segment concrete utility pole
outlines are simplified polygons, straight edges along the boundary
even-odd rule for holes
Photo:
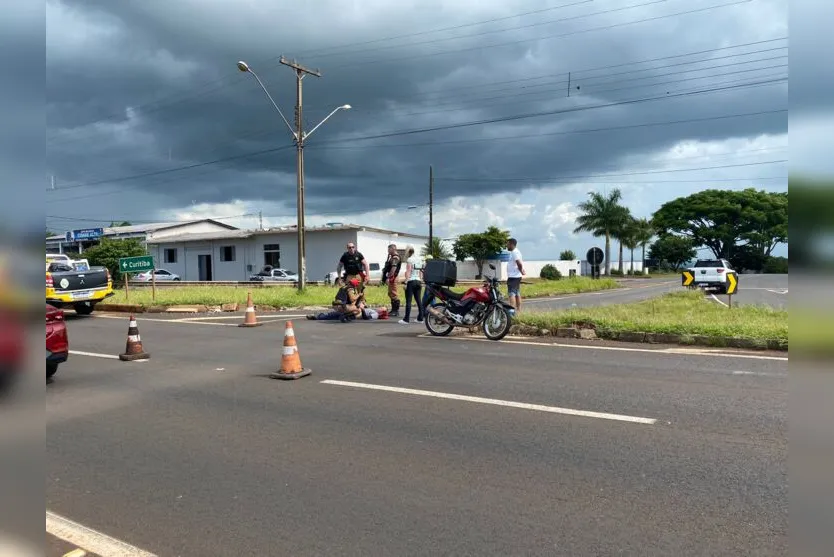
[[[296,110],[296,135],[295,139],[297,147],[297,214],[298,252],[298,290],[304,290],[306,283],[305,209],[304,172],[304,165],[303,152],[305,136],[303,129],[303,78],[308,74],[321,78],[321,73],[317,70],[311,70],[299,64],[295,61],[290,61],[281,56],[280,63],[293,69],[296,74],[296,91],[297,95]]]
[[[297,146],[297,191],[298,203],[297,208],[298,218],[297,222],[298,242],[298,288],[300,292],[306,285],[305,227],[304,190],[304,172],[303,149],[306,139],[339,110],[348,110],[352,108],[348,103],[338,107],[308,132],[304,133],[303,126],[302,99],[302,80],[305,75],[310,74],[321,78],[321,73],[317,70],[311,70],[304,67],[294,61],[290,61],[281,55],[280,63],[289,66],[296,72],[297,84],[296,123],[295,130],[289,123],[258,76],[246,62],[240,60],[236,65],[241,72],[247,72],[253,75],[292,134]]]

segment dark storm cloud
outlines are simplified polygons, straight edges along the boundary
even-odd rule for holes
[[[600,1],[526,18],[429,35],[321,52],[328,45],[354,43],[533,10],[548,4],[525,2],[466,15],[460,6],[439,24],[431,5],[407,13],[381,2],[360,13],[339,3],[317,3],[316,11],[281,6],[235,13],[231,4],[194,2],[65,2],[54,12],[65,26],[88,22],[88,42],[79,39],[49,59],[48,102],[52,140],[48,143],[49,167],[70,189],[51,194],[54,203],[88,194],[89,214],[145,191],[152,196],[129,206],[150,210],[157,204],[221,203],[236,199],[266,199],[294,207],[295,157],[288,131],[251,75],[235,74],[234,62],[245,58],[257,71],[288,118],[293,118],[294,82],[291,70],[271,59],[282,53],[323,71],[323,78],[305,77],[305,113],[308,129],[338,105],[350,103],[355,109],[335,115],[311,137],[306,152],[308,207],[310,211],[359,210],[422,202],[429,163],[438,172],[438,200],[460,194],[518,191],[526,184],[491,182],[443,182],[443,176],[543,178],[614,171],[620,158],[668,147],[683,139],[708,140],[786,132],[785,113],[685,124],[554,135],[559,132],[617,127],[786,108],[787,85],[772,85],[434,132],[362,141],[353,138],[544,111],[554,111],[747,83],[786,74],[786,59],[728,65],[787,54],[787,49],[639,73],[622,73],[652,66],[643,64],[604,71],[582,70],[771,39],[788,34],[779,17],[786,13],[786,2],[771,0],[560,38],[478,49],[484,46],[572,32],[718,4],[672,0],[655,6],[506,32],[402,48],[396,46],[574,16],[624,6],[626,2]],[[82,184],[248,154],[284,146],[290,149],[175,173],[89,187]],[[659,66],[786,46],[784,41],[657,62]],[[49,44],[56,49],[71,30],[66,28]],[[566,71],[571,71],[572,97],[567,97]],[[296,15],[306,23],[292,24]]]

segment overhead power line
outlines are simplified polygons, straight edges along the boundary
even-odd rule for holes
[[[746,47],[762,45],[787,40],[787,36],[776,38],[702,50],[609,65],[573,70],[556,74],[526,78],[522,78],[518,80],[500,81],[462,87],[467,89],[473,87],[478,88],[482,91],[491,85],[499,85],[509,83],[522,82],[550,77],[563,76],[570,74],[587,85],[588,80],[602,78],[615,75],[626,75],[681,65],[687,65],[723,59],[764,53],[777,50],[785,50],[787,46],[736,53],[723,56],[656,67],[629,70],[612,74],[583,77],[582,74],[604,70],[651,63],[659,61],[670,60]],[[274,127],[257,132],[250,133],[236,138],[239,139],[273,133]],[[66,145],[81,141],[80,139],[68,139],[60,142],[55,142],[53,146],[58,145]],[[421,95],[411,95],[394,100],[405,100],[418,97]],[[371,113],[371,110],[354,107],[354,111]],[[462,88],[447,88],[445,91],[454,91]],[[443,91],[428,91],[429,95]],[[534,86],[519,86],[520,89]]]
[[[494,18],[448,27],[413,33],[409,33],[380,39],[344,44],[337,46],[319,48],[301,52],[300,56],[308,57],[315,56],[317,52],[333,50],[341,50],[354,46],[364,46],[370,44],[375,44],[400,39],[460,29],[532,15],[537,15],[547,12],[592,2],[594,0],[579,0],[575,2]],[[224,88],[230,85],[229,81],[240,76],[239,71],[230,72],[219,78],[208,81],[194,88],[194,92],[176,100],[168,105],[173,106],[192,98],[201,96]],[[133,106],[134,109],[146,109],[178,95],[167,95],[155,100],[149,101]],[[112,113],[88,124],[96,123],[124,115],[122,110],[121,112]],[[279,60],[280,56],[275,56],[257,62],[260,65]],[[234,82],[239,84],[244,82],[239,79]],[[494,33],[502,32],[504,30],[498,29]],[[160,108],[153,108],[154,111]]]
[[[619,101],[595,105],[537,112],[489,119],[408,130],[404,130],[364,136],[357,136],[320,142],[311,142],[311,145],[325,145],[411,135],[477,126],[486,124],[521,120],[546,116],[634,104],[679,98],[702,94],[731,90],[752,85],[771,85],[784,80],[768,80],[742,86],[738,85],[711,88],[683,93]],[[57,190],[47,189],[52,192],[156,176],[220,163],[228,161],[248,158],[292,148],[292,144],[275,148],[183,166],[140,174],[100,180],[67,186]]]
[[[514,182],[545,182],[559,180],[569,180],[574,181],[586,178],[599,178],[618,177],[636,175],[656,174],[699,171],[754,166],[784,163],[789,161],[786,159],[724,165],[700,167],[686,168],[659,169],[621,173],[615,173],[580,175],[561,176],[555,177],[521,178],[506,177],[502,178],[460,177],[446,177],[440,178],[441,181],[450,182],[495,182],[499,183]],[[702,180],[707,182],[710,180]]]
[[[439,55],[485,49],[489,49],[535,41],[570,36],[575,34],[608,29],[672,17],[697,13],[750,2],[752,0],[737,0],[732,2],[648,18],[582,30],[560,35],[551,35],[483,46],[472,48],[456,49],[399,58],[368,61],[345,64],[330,69],[331,71],[348,67],[354,67],[358,64],[375,64],[412,59],[422,59]],[[231,72],[228,76],[209,82],[205,86],[215,83],[221,84],[210,91],[200,91],[178,100],[171,104],[178,104],[195,95],[200,96],[208,92],[226,87],[222,82],[232,76]],[[121,111],[110,116],[85,124],[88,125],[115,117],[119,117],[123,115]],[[631,8],[649,5],[668,0],[655,0],[641,4],[632,5]],[[147,107],[162,101],[160,100],[134,106],[134,108]],[[617,8],[595,14],[600,15],[614,11],[620,11],[624,8]],[[271,57],[270,61],[275,60],[279,57]],[[271,65],[263,70],[272,69]],[[505,30],[497,30],[494,32],[502,32]],[[243,83],[239,79],[236,84]],[[489,23],[489,20],[480,23]],[[72,130],[63,130],[65,133]],[[536,12],[528,12],[522,15]]]

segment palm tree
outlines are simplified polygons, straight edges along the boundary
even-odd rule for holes
[[[642,264],[643,274],[647,274],[646,262],[646,258],[645,254],[646,250],[646,246],[650,243],[655,234],[655,230],[651,220],[646,218],[639,218],[634,223],[634,229],[635,239],[638,245],[642,246]]]
[[[579,204],[578,208],[583,212],[577,219],[577,226],[573,233],[588,232],[597,237],[605,237],[605,272],[610,276],[610,245],[612,236],[619,228],[628,213],[627,209],[619,204],[622,197],[620,189],[616,188],[609,194],[605,196],[597,192],[589,192],[590,199]]]
[[[434,259],[452,259],[454,258],[449,249],[442,241],[439,237],[432,237],[431,242],[427,242],[423,247],[421,251],[421,256],[430,256]]]
[[[637,236],[637,220],[631,217],[627,223],[623,227],[621,233],[621,248],[624,244],[630,251],[631,258],[629,270],[630,274],[634,274],[634,250],[640,245]],[[620,261],[621,267],[622,265],[622,261]]]
[[[624,246],[628,249],[628,242],[631,232],[631,224],[633,220],[629,209],[622,207],[623,212],[621,216],[621,219],[618,224],[612,232],[612,236],[619,241],[618,271],[621,275],[624,274],[623,254]]]

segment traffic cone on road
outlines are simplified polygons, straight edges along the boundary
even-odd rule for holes
[[[125,353],[119,355],[119,359],[123,361],[131,361],[149,359],[150,355],[144,351],[135,317],[131,314],[130,316],[129,327],[126,345]]]
[[[283,351],[280,370],[271,374],[270,377],[276,379],[296,379],[311,374],[311,370],[303,368],[300,358],[294,332],[293,326],[291,321],[286,321],[283,345]]]
[[[248,292],[247,301],[247,306],[245,311],[245,315],[244,322],[238,325],[240,327],[256,327],[262,325],[262,323],[257,322],[254,305],[253,302],[251,292]]]

